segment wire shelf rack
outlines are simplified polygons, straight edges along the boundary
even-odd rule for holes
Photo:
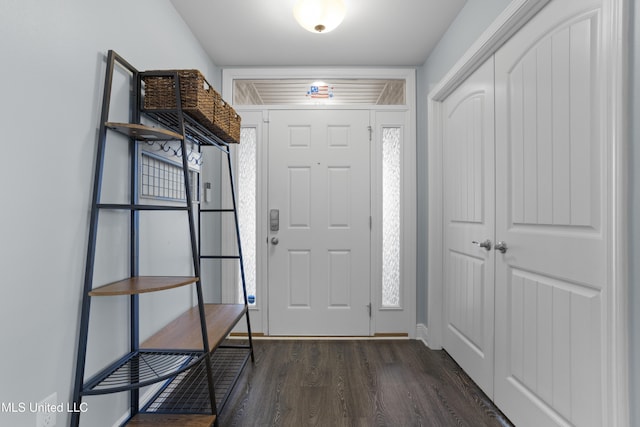
[[[130,353],[97,375],[91,380],[87,382],[83,391],[83,395],[92,395],[110,393],[134,389],[149,385],[174,377],[195,365],[204,358],[204,353],[200,351],[141,351]],[[206,375],[203,380],[206,382]]]
[[[143,412],[154,413],[211,413],[211,408],[204,362],[201,362],[198,366],[179,375],[168,383],[143,410]],[[230,347],[218,347],[211,357],[211,362],[218,412],[222,409],[230,393],[250,355],[250,349],[246,347]]]
[[[218,137],[188,114],[184,114],[185,132],[185,137],[189,140],[200,145],[211,145],[221,147],[225,147],[229,145]],[[145,115],[158,123],[177,133],[181,133],[179,117],[172,111],[157,111],[143,110]]]

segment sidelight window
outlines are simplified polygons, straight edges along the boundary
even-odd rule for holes
[[[238,164],[237,171],[237,196],[238,218],[242,247],[246,287],[250,305],[255,305],[256,285],[256,230],[257,224],[256,203],[257,149],[257,129],[253,127],[241,128],[240,143],[237,147]],[[242,276],[238,272],[238,303],[244,303],[242,291]]]
[[[400,166],[401,128],[397,127],[385,127],[382,131],[382,233],[382,307],[400,307],[400,204],[401,184],[400,180],[401,172]]]

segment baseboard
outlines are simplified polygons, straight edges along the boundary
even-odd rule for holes
[[[248,338],[248,333],[246,332],[232,332],[229,334],[229,338],[244,338],[244,339]],[[257,337],[264,337],[265,335],[264,333],[260,332],[252,332],[252,338]]]
[[[164,386],[165,382],[161,382],[153,385],[149,388],[145,394],[141,397],[140,402],[140,408],[142,408],[148,403],[149,403],[159,390]],[[130,412],[127,410],[113,425],[112,427],[120,427],[128,420],[130,416]]]
[[[421,323],[420,323],[416,325],[416,339],[421,340],[425,345],[425,346],[429,347],[429,345],[427,339],[428,333],[427,326]]]

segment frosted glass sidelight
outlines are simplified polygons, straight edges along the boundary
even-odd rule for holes
[[[247,294],[255,297],[250,299],[250,304],[255,306],[256,284],[256,194],[256,177],[257,163],[256,159],[257,139],[257,129],[248,127],[241,129],[240,143],[237,147],[238,163],[237,174],[237,203],[238,217],[243,255],[243,261]],[[242,289],[242,278],[238,273],[238,303],[244,303]]]
[[[382,246],[382,307],[400,307],[400,177],[400,144],[401,128],[395,127],[383,128],[382,141],[382,160],[383,165],[382,178],[383,189],[382,196],[383,211],[382,215],[383,221],[382,229],[383,233]]]

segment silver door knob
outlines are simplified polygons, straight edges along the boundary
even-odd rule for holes
[[[506,242],[500,241],[498,241],[495,246],[495,250],[498,251],[499,251],[504,254],[505,253],[506,253],[508,248]]]
[[[271,242],[273,245],[277,245],[279,243],[279,239],[277,237],[273,237],[271,238]]]
[[[473,244],[485,249],[485,250],[490,251],[492,246],[491,240],[487,239],[485,241],[481,242],[476,241],[472,241]]]

